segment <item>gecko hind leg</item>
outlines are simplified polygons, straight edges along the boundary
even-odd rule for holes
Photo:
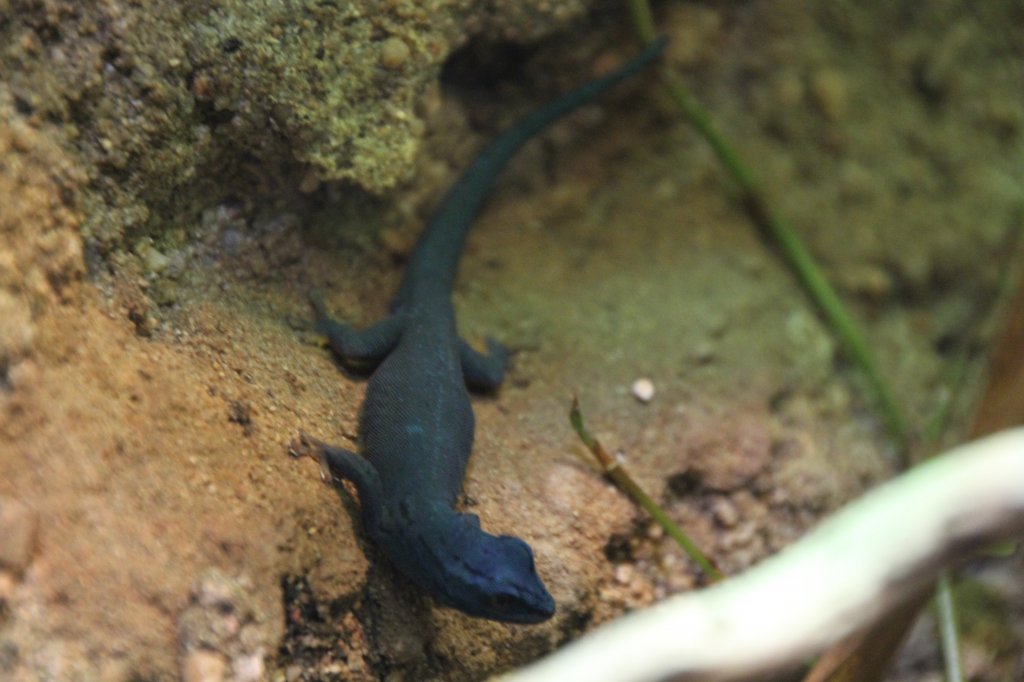
[[[382,503],[382,487],[377,470],[367,459],[348,449],[329,445],[304,433],[301,435],[303,442],[314,448],[316,457],[321,467],[321,476],[325,481],[336,482],[343,480],[351,480],[358,491],[364,524],[369,532],[375,531],[378,527]]]
[[[400,314],[392,314],[367,328],[358,330],[347,324],[333,319],[328,311],[322,291],[315,290],[308,295],[316,316],[315,330],[327,336],[332,349],[345,365],[364,370],[372,370],[392,350],[399,340],[405,322]]]
[[[486,341],[488,350],[486,354],[478,351],[463,339],[459,339],[459,346],[460,358],[466,384],[472,388],[480,390],[496,390],[501,384],[504,378],[508,355],[507,349],[501,344],[488,337]]]

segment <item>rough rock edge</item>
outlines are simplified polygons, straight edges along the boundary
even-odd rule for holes
[[[264,188],[315,188],[320,181],[347,180],[373,193],[382,193],[409,176],[422,139],[421,100],[449,55],[475,35],[518,41],[533,40],[566,26],[586,10],[587,0],[536,0],[508,3],[455,0],[332,3],[220,2],[215,6],[174,3],[102,3],[85,9],[76,3],[57,1],[41,4],[14,1],[6,21],[0,24],[0,71],[6,74],[17,108],[32,119],[61,121],[90,178],[84,235],[97,250],[108,253],[129,235],[164,227],[223,196],[255,196]]]

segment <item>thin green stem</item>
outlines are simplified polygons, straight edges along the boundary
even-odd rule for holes
[[[570,413],[570,421],[579,438],[598,461],[607,476],[648,513],[700,568],[712,582],[721,580],[724,576],[699,548],[653,499],[642,488],[632,477],[620,462],[614,457],[586,430],[578,401],[574,396]]]
[[[652,12],[649,4],[645,1],[630,1],[628,4],[634,27],[642,42],[646,45],[652,42],[656,39],[656,30]]]
[[[759,205],[753,212],[762,216],[761,225],[771,236],[826,319],[856,365],[860,368],[872,387],[876,404],[881,413],[892,436],[899,445],[902,456],[906,459],[906,425],[902,412],[888,384],[878,366],[868,342],[796,232],[787,222],[767,210],[761,199],[751,196]]]
[[[904,469],[911,464],[907,444],[907,425],[902,410],[876,361],[870,345],[796,231],[770,208],[755,176],[675,72],[666,67],[661,70],[661,78],[668,94],[692,126],[703,136],[740,188],[742,201],[757,226],[776,246],[848,354],[867,380],[873,401],[898,447]],[[937,599],[939,620],[947,662],[947,671],[949,682],[961,682],[960,667],[952,598],[949,592],[948,577],[944,575],[940,581]],[[636,32],[645,45],[656,39],[656,30],[648,0],[626,0]]]
[[[964,677],[961,663],[959,642],[956,624],[954,603],[948,573],[944,571],[939,575],[935,598],[935,605],[940,634],[940,639],[945,665],[947,682],[963,682]]]
[[[666,67],[661,70],[661,77],[667,93],[690,123],[707,141],[740,188],[744,205],[758,226],[776,245],[813,301],[832,328],[846,351],[868,380],[873,399],[900,451],[904,454],[907,431],[905,419],[893,393],[878,366],[868,342],[794,229],[771,210],[764,198],[758,182],[738,153],[718,129],[711,117],[672,70]],[[645,45],[655,39],[656,33],[648,0],[627,0],[636,32]]]

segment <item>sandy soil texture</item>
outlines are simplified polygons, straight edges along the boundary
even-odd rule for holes
[[[473,340],[493,335],[514,350],[508,380],[498,395],[474,400],[478,429],[463,501],[488,529],[528,540],[560,610],[549,624],[521,628],[475,620],[432,604],[394,573],[358,530],[356,496],[322,485],[316,462],[289,454],[300,431],[351,445],[364,381],[341,370],[308,326],[307,291],[323,286],[337,315],[362,325],[380,318],[402,273],[402,259],[438,196],[489,137],[538,104],[635,52],[619,8],[572,2],[315,3],[28,3],[0,2],[0,372],[0,678],[19,680],[470,680],[531,660],[597,624],[703,580],[687,559],[597,471],[568,426],[569,397],[578,394],[590,426],[728,573],[738,571],[786,545],[823,515],[893,471],[896,455],[843,354],[784,265],[747,219],[715,157],[645,77],[559,123],[515,158],[469,241],[455,296],[462,332]],[[984,373],[984,356],[1024,218],[1024,56],[1009,27],[1023,20],[1015,4],[889,3],[881,10],[848,3],[664,3],[657,20],[671,41],[667,56],[751,163],[774,204],[802,233],[869,335],[917,434],[949,400],[946,441],[961,439]],[[971,642],[976,679],[1005,679],[1009,655]],[[653,398],[642,403],[630,389],[642,377],[653,383]],[[934,651],[923,645],[920,661],[903,680],[934,663]],[[948,386],[951,367],[962,368],[960,384]]]

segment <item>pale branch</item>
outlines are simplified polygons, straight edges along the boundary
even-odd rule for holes
[[[742,574],[701,590],[680,595],[601,627],[546,659],[499,678],[503,682],[560,682],[582,678],[591,682],[644,682],[669,679],[738,680],[800,665],[829,645],[874,620],[898,604],[932,586],[939,571],[969,557],[971,551],[992,542],[1024,533],[1024,426],[968,443],[922,464],[847,505],[793,545]]]

